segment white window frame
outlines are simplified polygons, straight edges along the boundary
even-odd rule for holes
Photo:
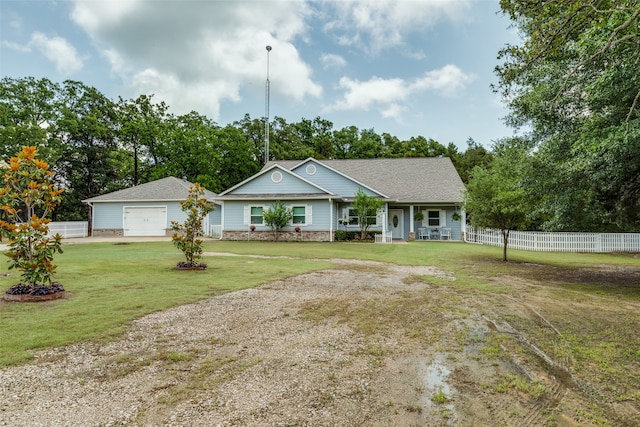
[[[423,221],[423,226],[430,228],[441,228],[446,226],[446,211],[439,209],[426,209],[426,214]],[[437,219],[435,216],[431,217],[430,213],[437,213]],[[437,220],[438,224],[434,224],[430,221]]]
[[[267,206],[263,205],[253,204],[248,204],[244,206],[244,225],[252,225],[261,226],[265,225],[264,222],[264,213],[267,209]],[[252,222],[252,217],[256,216],[258,215],[252,215],[252,208],[262,208],[262,222],[258,223],[259,222]]]
[[[291,221],[292,225],[297,226],[302,226],[306,225],[306,205],[293,205],[291,208],[292,215],[292,219]],[[295,211],[296,209],[302,209],[302,214],[295,215]],[[296,217],[299,221],[301,218],[301,222],[296,222]]]
[[[295,223],[292,215],[292,219],[291,217],[290,225],[295,226],[307,226],[312,224],[312,206],[310,205],[294,204],[287,207],[292,210],[292,214],[295,208],[304,208],[304,222],[300,223]]]
[[[358,221],[358,217],[355,208],[351,207],[348,207],[343,210],[343,217],[348,220],[347,226],[358,227],[360,226]],[[379,226],[379,218],[380,216],[377,210],[374,215],[367,216],[368,218],[372,218],[376,221],[370,224],[370,227],[374,227]]]

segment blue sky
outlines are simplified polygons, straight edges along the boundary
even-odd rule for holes
[[[332,122],[335,130],[352,125],[405,139],[420,135],[446,144],[452,142],[465,150],[467,137],[489,147],[494,140],[514,134],[502,121],[507,112],[499,96],[491,91],[490,84],[498,82],[493,72],[500,47],[519,40],[508,19],[499,12],[499,0],[361,0],[357,1],[247,0],[1,0],[0,5],[0,76],[18,78],[30,76],[61,82],[69,78],[92,86],[113,100],[134,98],[141,94],[154,94],[154,101],[165,101],[174,115],[196,110],[223,125],[242,119],[246,112],[256,119],[265,115],[265,82],[267,71],[267,45],[273,46],[269,56],[270,96],[270,117],[281,116],[291,123],[319,116]]]

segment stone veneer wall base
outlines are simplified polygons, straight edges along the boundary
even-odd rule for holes
[[[329,231],[304,231],[296,232],[292,230],[279,231],[277,239],[279,241],[330,241],[331,235]],[[274,241],[274,233],[271,231],[243,231],[223,230],[222,240],[239,241],[243,240],[248,241],[252,240],[257,241]]]

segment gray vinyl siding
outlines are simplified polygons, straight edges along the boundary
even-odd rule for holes
[[[98,229],[123,229],[124,209],[125,206],[134,207],[167,207],[167,221],[166,228],[170,228],[172,220],[182,223],[186,220],[187,214],[183,212],[179,202],[175,201],[171,202],[160,201],[156,202],[138,202],[133,201],[129,202],[99,203],[94,203],[93,208],[93,228]],[[209,216],[210,225],[221,224],[221,214],[222,210],[220,206],[216,204],[216,208]]]
[[[354,197],[359,187],[368,195],[378,195],[367,189],[350,179],[333,171],[321,164],[314,162],[307,162],[292,171],[298,175],[308,180],[329,191],[344,197]],[[311,164],[316,167],[316,172],[311,176],[307,171],[307,166]]]
[[[102,229],[123,229],[123,203],[94,203],[93,208],[93,228]]]
[[[209,219],[210,225],[220,225],[222,222],[222,208],[220,205],[216,205],[214,211],[209,214]]]
[[[260,176],[257,177],[229,193],[230,194],[297,194],[304,193],[308,194],[313,193],[323,193],[317,187],[305,182],[283,170],[273,169]],[[274,182],[271,175],[275,172],[282,174],[282,180],[279,182]]]
[[[250,224],[245,224],[245,206],[263,206],[267,209],[272,206],[272,202],[263,200],[257,201],[244,201],[225,201],[224,205],[225,215],[225,220],[224,229],[236,231],[239,230],[248,230]],[[300,206],[305,205],[311,207],[312,217],[312,223],[309,225],[303,225],[302,229],[311,231],[319,231],[328,230],[330,226],[330,207],[332,203],[326,200],[319,201],[315,200],[294,200],[296,201],[281,200],[286,206]],[[256,230],[269,230],[268,226],[257,226]],[[289,226],[285,229],[293,229],[295,226]]]

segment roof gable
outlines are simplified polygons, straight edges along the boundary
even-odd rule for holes
[[[185,200],[189,194],[189,189],[194,185],[191,182],[174,177],[167,177],[125,189],[109,193],[84,200],[83,202],[93,203],[98,202],[121,202],[164,201],[174,201]],[[215,198],[217,194],[205,189],[204,197],[210,200]]]
[[[343,197],[355,197],[358,190],[362,190],[368,195],[372,195],[386,198],[386,195],[364,183],[360,182],[349,176],[329,166],[325,163],[310,158],[291,168],[295,173]]]
[[[221,193],[220,196],[243,195],[263,195],[276,194],[280,195],[291,194],[304,194],[333,195],[334,193],[300,176],[288,169],[276,164],[274,164],[233,187]]]
[[[401,202],[430,203],[446,202],[451,203],[462,203],[465,187],[450,158],[430,157],[411,158],[348,159],[344,160],[314,160],[351,178],[357,182],[362,183],[393,200]],[[285,168],[294,169],[299,168],[305,161],[273,161],[271,164],[278,164]]]

